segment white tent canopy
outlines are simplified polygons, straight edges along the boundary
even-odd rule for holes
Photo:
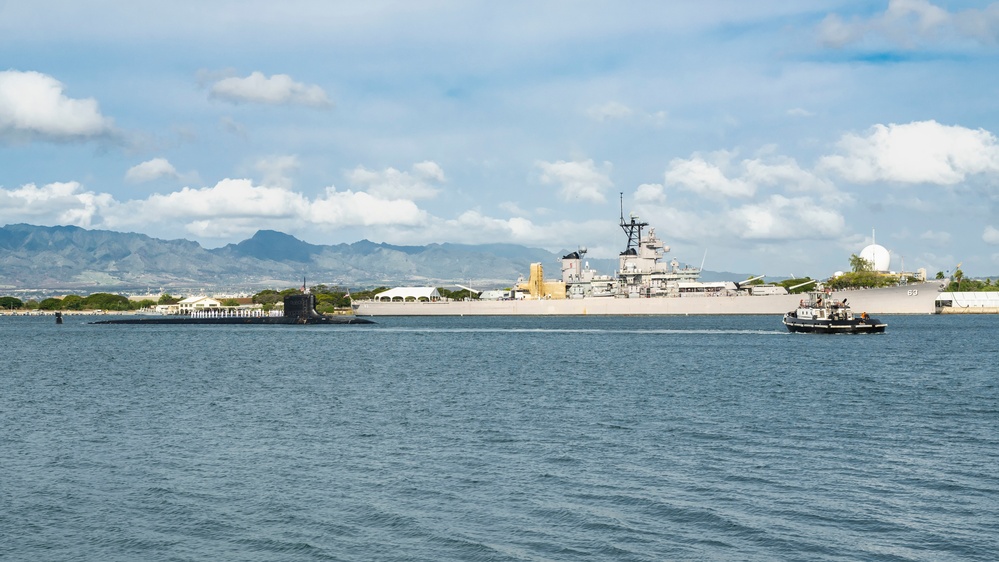
[[[951,303],[947,306],[959,307],[963,308],[968,307],[999,307],[999,292],[993,291],[988,292],[945,292],[941,293],[935,298],[939,307],[942,303]]]
[[[436,287],[398,287],[379,293],[374,296],[374,301],[437,301],[442,298]]]

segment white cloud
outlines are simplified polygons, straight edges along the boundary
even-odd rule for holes
[[[276,105],[301,105],[320,108],[332,107],[332,103],[323,89],[317,85],[309,85],[294,81],[289,75],[279,74],[267,77],[262,72],[254,72],[245,78],[229,77],[218,80],[210,88],[210,96],[235,103],[258,103]]]
[[[767,161],[761,159],[745,160],[742,164],[745,170],[744,180],[755,186],[779,186],[790,192],[811,192],[828,194],[836,191],[835,185],[826,178],[817,175],[811,171],[801,168],[793,158],[785,157],[774,157]]]
[[[261,158],[253,165],[255,169],[263,174],[262,183],[267,186],[289,188],[291,187],[293,182],[290,176],[300,168],[300,162],[296,155],[277,155]]]
[[[787,115],[794,117],[810,117],[814,116],[814,113],[805,109],[801,108],[792,108],[787,111]]]
[[[403,226],[418,226],[428,221],[428,215],[411,200],[384,198],[374,194],[365,192],[356,192],[349,190],[341,192],[331,186],[327,188],[325,196],[316,200],[311,207],[307,218],[311,223],[335,226],[373,226],[380,225]]]
[[[994,46],[999,39],[999,4],[993,3],[981,10],[971,9],[955,14],[954,21],[957,29],[961,35],[975,39]]]
[[[666,201],[666,196],[664,191],[664,187],[660,184],[640,184],[635,192],[634,197],[636,204],[648,203],[657,204],[664,204]]]
[[[945,232],[940,232],[931,230],[927,230],[918,237],[922,240],[925,240],[933,245],[940,247],[945,247],[949,246],[952,239],[951,233]]]
[[[161,178],[178,178],[179,175],[174,167],[169,161],[164,158],[154,158],[134,166],[127,171],[125,175],[125,181],[132,183],[142,183],[152,181]]]
[[[439,182],[444,182],[445,178],[443,170],[437,163],[430,161],[425,161],[414,164],[412,168],[414,172],[417,176],[427,180],[431,180]]]
[[[53,77],[37,72],[24,72],[9,70],[0,72],[0,138],[4,137],[52,140],[69,140],[90,138],[109,133],[113,130],[113,122],[101,114],[96,99],[72,99],[63,94],[64,85]]]
[[[538,228],[528,219],[517,217],[504,220],[488,217],[475,210],[464,211],[455,221],[448,221],[453,225],[457,226],[461,230],[469,231],[480,229],[491,234],[490,239],[513,240],[521,241],[531,240]]]
[[[541,161],[537,162],[536,166],[541,169],[540,181],[545,185],[560,184],[561,188],[559,192],[560,197],[566,201],[578,200],[595,203],[602,203],[607,202],[603,191],[614,186],[609,177],[611,165],[608,161],[603,164],[603,171],[598,170],[592,159],[582,161],[558,161],[553,163]]]
[[[830,14],[821,22],[818,28],[818,37],[820,42],[826,46],[839,48],[856,41],[863,37],[867,27],[866,23],[857,21],[849,22],[845,22],[838,14]]]
[[[760,201],[731,208],[720,206],[716,208],[703,207],[682,209],[674,206],[647,204],[639,206],[640,216],[655,226],[658,232],[668,240],[689,242],[698,245],[727,248],[735,246],[739,240],[751,243],[814,240],[822,241],[823,246],[843,236],[846,229],[846,221],[841,210],[810,197],[789,197],[775,193]]]
[[[375,196],[388,199],[427,199],[436,197],[441,190],[433,184],[446,181],[443,171],[439,165],[429,160],[412,165],[411,172],[404,172],[391,167],[381,171],[373,171],[360,166],[347,174],[348,182],[353,186],[359,187]]]
[[[413,166],[412,174],[388,171],[368,182],[373,191],[346,190],[340,192],[332,185],[321,195],[312,199],[277,182],[258,186],[248,179],[224,179],[212,186],[196,188],[190,187],[123,202],[116,201],[110,194],[85,191],[78,182],[53,183],[40,187],[30,184],[11,190],[0,187],[0,224],[22,222],[47,225],[63,224],[120,230],[134,229],[148,233],[185,231],[197,237],[228,239],[252,233],[261,228],[273,228],[289,232],[310,228],[329,230],[347,227],[374,227],[402,229],[427,228],[435,221],[410,198],[392,194],[384,180],[407,178],[392,185],[418,185],[424,196],[428,192],[423,180],[444,181],[443,170],[434,162],[420,162]],[[132,179],[150,178],[173,168],[165,159],[154,159],[133,168]],[[262,168],[283,171],[298,164],[295,157],[274,157]]]
[[[987,243],[993,245],[999,245],[999,229],[998,229],[990,225],[985,227],[982,236],[982,240]]]
[[[991,4],[982,10],[972,9],[950,12],[926,0],[890,0],[886,11],[869,18],[853,18],[847,21],[837,14],[829,14],[818,27],[818,40],[827,46],[837,48],[866,41],[875,42],[888,42],[906,48],[914,48],[920,43],[939,42],[950,39],[969,39],[993,45],[999,36],[999,5]]]
[[[254,185],[249,179],[225,179],[210,187],[196,188],[187,187],[169,194],[154,194],[147,198],[114,205],[103,210],[103,226],[116,229],[137,227],[174,230],[180,227],[195,236],[219,239],[230,239],[252,233],[261,228],[272,228],[290,232],[313,226],[325,230],[356,226],[392,226],[411,227],[420,225],[427,221],[427,215],[414,202],[403,199],[386,199],[365,192],[337,191],[335,187],[328,187],[322,196],[312,199],[283,187]]]
[[[304,216],[310,202],[302,195],[279,187],[255,186],[248,179],[225,179],[210,187],[196,188],[185,187],[179,191],[166,194],[154,194],[144,200],[132,201],[127,205],[137,207],[137,215],[142,215],[144,220],[156,220],[152,217],[206,219],[231,217],[286,218]]]
[[[88,227],[97,222],[104,211],[117,205],[112,196],[108,194],[98,194],[82,190],[79,182],[57,182],[38,187],[34,184],[28,184],[14,190],[0,189],[0,223],[7,224],[21,222],[45,225],[69,225]]]
[[[665,174],[666,183],[675,185],[684,190],[690,191],[706,197],[750,197],[754,195],[756,190],[755,186],[750,182],[740,178],[729,178],[723,168],[728,166],[730,157],[728,153],[721,152],[715,154],[717,163],[709,163],[702,157],[696,154],[690,159],[675,159],[670,162],[669,167]]]
[[[810,198],[789,198],[779,195],[773,195],[763,202],[744,206],[731,210],[728,214],[728,223],[733,234],[743,239],[760,240],[828,239],[841,235],[845,226],[845,220],[837,210],[822,205]]]
[[[968,175],[999,172],[999,143],[994,135],[984,130],[942,125],[933,120],[903,124],[875,125],[864,135],[847,134],[838,143],[840,153],[821,158],[819,168],[836,172],[851,182],[868,183],[879,181],[951,185],[964,181]]]
[[[510,201],[506,201],[499,204],[499,208],[513,215],[522,216],[531,214],[530,212],[522,208],[514,202]]]
[[[606,236],[614,236],[616,226],[604,220],[594,221],[562,221],[546,224],[539,224],[522,217],[514,217],[507,219],[500,219],[488,216],[476,210],[469,210],[459,214],[455,219],[445,219],[435,218],[424,224],[419,232],[408,231],[397,233],[393,236],[399,243],[412,243],[414,239],[421,239],[423,243],[436,242],[443,240],[460,240],[464,243],[492,243],[498,240],[507,242],[547,248],[554,251],[575,247],[590,240],[606,241]],[[595,238],[594,233],[600,233]]]

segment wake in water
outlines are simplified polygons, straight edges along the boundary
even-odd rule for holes
[[[563,334],[583,334],[606,335],[614,334],[631,335],[679,334],[742,335],[786,335],[787,331],[777,330],[725,329],[659,329],[655,328],[643,329],[590,329],[540,328],[442,328],[420,327],[382,327],[373,330],[377,332],[400,333],[452,333],[456,334],[473,333],[491,333],[495,334],[512,333]]]

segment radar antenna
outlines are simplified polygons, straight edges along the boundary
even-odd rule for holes
[[[623,213],[623,192],[620,192],[621,209],[620,222],[620,226],[628,237],[628,244],[625,253],[629,252],[634,248],[637,252],[637,248],[641,242],[642,228],[648,226],[648,222],[641,222],[640,219],[633,214],[629,215],[630,222],[626,222]]]

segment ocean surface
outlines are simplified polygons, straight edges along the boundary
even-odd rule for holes
[[[999,316],[926,316],[889,316],[885,335],[827,336],[787,334],[778,317],[382,318],[373,326],[96,326],[72,315],[60,326],[50,317],[0,317],[0,559],[13,561],[294,560],[739,560],[997,560],[999,542]]]

